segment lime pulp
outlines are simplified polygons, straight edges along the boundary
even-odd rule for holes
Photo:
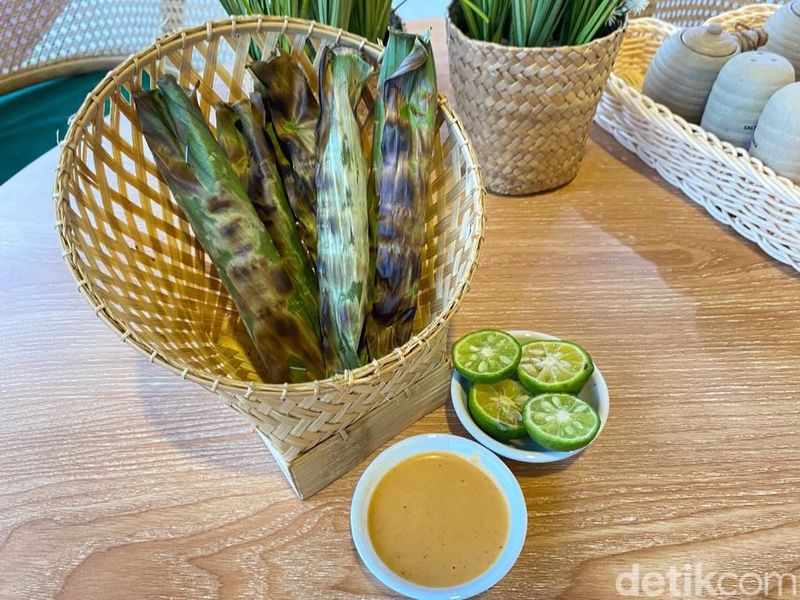
[[[523,422],[528,435],[535,441],[545,448],[558,451],[572,451],[583,447],[593,440],[599,431],[600,419],[596,411],[588,404],[574,395],[561,393],[546,393],[531,398],[523,408]]]
[[[523,409],[530,397],[526,390],[516,381],[509,379],[494,383],[476,383],[472,385],[469,393],[468,404],[471,415],[480,428],[492,437],[499,440],[507,440],[527,437],[527,431],[523,421]]]
[[[492,329],[483,329],[468,334],[456,341],[452,348],[452,357],[455,368],[463,375],[474,382],[487,383],[497,382],[513,374],[519,363],[522,351],[519,342],[511,335],[503,331]]]
[[[520,381],[531,393],[557,392],[578,393],[594,371],[592,359],[586,350],[577,344],[562,340],[536,340],[522,346],[522,356],[517,372]]]

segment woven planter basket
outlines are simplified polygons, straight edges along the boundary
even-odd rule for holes
[[[140,130],[127,92],[138,89],[145,71],[153,81],[166,71],[175,73],[184,87],[199,82],[200,107],[214,123],[213,104],[243,98],[253,86],[247,66],[250,40],[269,53],[283,34],[296,45],[308,41],[318,48],[323,41],[358,48],[370,60],[379,60],[382,50],[351,34],[300,20],[253,17],[218,21],[173,33],[123,62],[91,93],[74,119],[63,146],[55,187],[57,225],[66,261],[95,313],[127,343],[156,363],[212,392],[251,421],[262,435],[299,496],[309,496],[365,458],[368,453],[446,399],[450,373],[446,341],[447,324],[463,297],[475,268],[483,231],[483,189],[472,150],[459,122],[441,97],[431,185],[433,197],[428,210],[419,307],[414,335],[408,343],[382,359],[330,379],[313,383],[276,385],[260,383],[244,351],[248,343],[231,300],[158,173]]]
[[[598,124],[660,174],[666,180],[708,211],[711,216],[732,228],[776,259],[800,270],[800,188],[787,179],[779,176],[743,149],[721,141],[716,136],[674,114],[663,105],[657,104],[640,92],[649,63],[658,48],[678,27],[656,19],[644,18],[631,21],[626,38],[597,113]],[[749,26],[761,26],[779,7],[775,5],[756,5],[725,13],[712,19],[731,31],[740,23]]]
[[[472,40],[448,18],[447,24],[450,71],[455,103],[475,148],[488,189],[499,194],[529,194],[563,185],[574,178],[579,168],[592,119],[624,34],[624,28],[582,46],[538,48],[520,48]]]

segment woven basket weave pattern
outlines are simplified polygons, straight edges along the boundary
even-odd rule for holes
[[[451,78],[456,106],[474,143],[487,187],[494,192],[505,194],[525,194],[557,187],[571,180],[577,172],[594,113],[623,36],[621,29],[583,46],[551,48],[518,48],[471,40],[451,20],[447,21]]]
[[[669,182],[682,190],[687,196],[707,210],[715,219],[731,227],[747,239],[755,243],[771,256],[800,270],[800,188],[751,157],[746,150],[721,141],[717,137],[673,114],[666,108],[640,93],[647,67],[660,44],[679,28],[656,19],[633,19],[596,117],[600,125],[626,147],[634,152]],[[720,15],[712,19],[732,31],[738,23],[760,27],[779,6],[775,5],[755,5]]]
[[[720,14],[748,6],[748,1],[730,0],[658,0],[651,3],[651,9],[645,14],[680,27],[686,27],[703,24],[707,20]],[[775,4],[783,4],[785,0],[778,0]]]
[[[470,145],[445,100],[441,98],[432,182],[433,200],[428,208],[419,308],[415,333],[410,342],[381,360],[329,380],[309,384],[275,385],[259,383],[245,351],[249,344],[231,300],[158,173],[139,130],[127,92],[138,88],[144,70],[154,79],[166,71],[175,73],[184,87],[198,83],[201,108],[213,124],[215,102],[242,98],[253,85],[246,66],[251,39],[269,53],[283,35],[300,45],[305,38],[318,47],[322,40],[359,48],[369,59],[378,60],[381,50],[348,33],[302,21],[262,18],[219,21],[168,36],[119,66],[87,99],[73,122],[64,145],[56,183],[57,222],[67,262],[96,313],[129,344],[168,369],[215,392],[254,423],[287,462],[344,428],[383,402],[403,398],[404,389],[447,364],[446,325],[465,292],[475,267],[483,229],[483,190]],[[230,64],[219,57],[231,56]]]

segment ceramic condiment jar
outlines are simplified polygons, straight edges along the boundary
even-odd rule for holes
[[[768,32],[769,38],[767,43],[764,47],[765,50],[779,54],[789,60],[795,68],[796,75],[800,75],[800,0],[796,0],[783,6],[770,17],[764,25],[764,29]]]
[[[726,62],[741,51],[739,37],[724,31],[718,23],[693,27],[677,32],[665,41],[657,51],[648,69],[642,92],[655,101],[665,105],[674,113],[693,123],[700,122],[707,99],[717,75]]]
[[[790,179],[796,183],[800,183],[800,125],[800,83],[793,83],[775,92],[765,106],[755,130],[750,149],[751,155],[759,159],[777,173]]]
[[[781,88],[794,82],[795,78],[795,70],[788,60],[774,53],[762,51],[740,53],[730,59],[722,68],[712,88],[706,104],[701,123],[702,127],[723,140],[743,148],[749,148],[756,125],[763,109],[770,97]]]

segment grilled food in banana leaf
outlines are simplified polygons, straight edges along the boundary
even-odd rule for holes
[[[366,337],[370,354],[374,359],[383,356],[409,339],[417,307],[422,249],[425,231],[425,214],[430,197],[429,181],[437,112],[437,92],[435,66],[428,35],[420,36],[392,31],[385,51],[379,77],[375,111],[375,127],[373,141],[373,176],[377,201],[376,249],[373,300]]]
[[[302,244],[292,211],[287,200],[282,180],[277,168],[275,154],[265,134],[265,115],[260,105],[243,99],[232,106],[238,117],[241,129],[246,140],[250,161],[250,174],[248,194],[285,264],[286,270],[302,301],[298,308],[304,311],[308,319],[314,326],[316,334],[320,336],[318,300],[319,293],[316,275],[311,261]]]
[[[291,164],[291,171],[285,174],[292,179],[295,193],[289,198],[295,215],[302,228],[304,242],[313,260],[316,256],[317,239],[316,230],[316,186],[315,181],[317,162],[316,129],[320,112],[319,105],[301,62],[292,55],[282,53],[268,61],[257,61],[249,67],[263,87],[264,105],[268,111],[275,133]]]
[[[220,102],[215,107],[217,130],[217,139],[229,161],[234,172],[245,190],[248,189],[251,171],[250,164],[250,158],[246,140],[240,129],[239,118],[229,104]]]
[[[302,307],[304,295],[297,290],[286,273],[284,263],[224,153],[198,109],[172,76],[163,76],[158,83],[158,89],[135,94],[135,103],[140,125],[161,174],[184,212],[201,244],[210,257],[233,300],[263,362],[264,377],[268,382],[302,381],[326,376],[318,335]]]
[[[364,86],[372,72],[372,67],[353,50],[342,48],[331,49],[327,47],[323,52],[320,64],[320,117],[317,135],[318,151],[317,184],[317,231],[318,237],[317,268],[320,290],[320,310],[326,360],[333,371],[356,368],[363,363],[364,356],[359,354],[366,316],[369,275],[368,204],[367,195],[368,163],[361,144],[361,132],[355,111]]]

